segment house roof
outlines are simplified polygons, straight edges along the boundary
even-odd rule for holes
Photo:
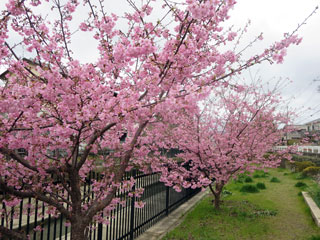
[[[5,77],[7,73],[8,75],[9,71],[7,70],[5,71],[4,72],[0,74],[0,79],[2,80],[6,80],[6,77]]]
[[[4,72],[0,74],[0,79],[5,81],[6,79],[7,81],[6,75],[11,72],[9,70],[5,70]],[[33,66],[39,65],[39,64],[29,59],[25,58],[22,59],[22,60],[27,63],[31,65],[35,65]]]

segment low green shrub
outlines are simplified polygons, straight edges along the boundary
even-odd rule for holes
[[[235,180],[236,183],[243,183],[245,179],[247,176],[246,174],[242,173],[243,174],[239,174]]]
[[[308,177],[306,176],[301,173],[299,173],[295,178],[296,180],[300,180],[305,179]]]
[[[264,183],[259,182],[259,183],[256,184],[257,188],[260,189],[266,189],[266,187]]]
[[[255,212],[254,213],[255,216],[275,216],[277,215],[277,211],[275,210],[271,210],[265,209],[267,210],[259,210]]]
[[[313,237],[312,235],[309,239],[308,237],[308,240],[320,240],[320,235],[315,236],[314,234]]]
[[[243,188],[240,189],[240,193],[241,192],[256,193],[260,191],[258,189],[255,185],[247,184],[241,187]]]
[[[314,166],[316,166],[315,163],[314,163],[310,161],[303,161],[301,162],[294,162],[293,164],[295,168],[296,173],[297,172],[301,172],[306,168]]]
[[[316,166],[320,166],[320,158],[315,156],[300,155],[292,154],[292,160],[296,161],[294,162],[310,161],[314,163],[315,163]]]
[[[247,176],[244,180],[244,182],[249,183],[249,182],[253,182],[253,181],[251,177]]]
[[[302,175],[307,176],[312,176],[316,175],[320,173],[320,167],[312,166],[306,168],[302,171]]]
[[[274,177],[272,177],[270,181],[270,182],[279,183],[280,181],[278,178]]]
[[[223,197],[224,196],[227,196],[232,195],[232,192],[226,189],[225,188],[222,192]]]
[[[256,171],[254,175],[253,174],[253,178],[265,178],[269,176],[269,173],[268,172],[260,171]]]
[[[308,186],[303,182],[300,181],[296,183],[295,186],[296,187],[300,187],[300,188]]]

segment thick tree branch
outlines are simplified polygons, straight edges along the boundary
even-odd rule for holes
[[[56,208],[64,215],[69,219],[71,218],[71,214],[70,213],[63,205],[51,198],[46,196],[44,193],[32,191],[32,190],[25,191],[21,191],[17,190],[13,187],[9,186],[5,183],[5,181],[0,178],[0,190],[6,193],[8,193],[19,198],[29,198],[29,197],[33,198],[37,198],[37,199],[49,204],[50,205]]]
[[[134,148],[137,143],[139,136],[140,136],[147,125],[149,121],[145,121],[140,124],[130,144],[130,148],[125,154],[122,158],[121,163],[120,169],[116,172],[114,180],[115,184],[116,183],[120,182],[122,179],[126,169],[128,166],[129,160],[131,159],[133,151]],[[114,186],[108,195],[108,196],[101,200],[97,199],[96,199],[88,209],[87,214],[86,212],[86,217],[88,220],[95,216],[97,212],[101,211],[110,204],[115,195],[117,189],[118,188]]]
[[[4,155],[9,157],[15,160],[19,163],[23,165],[25,167],[33,171],[38,172],[38,171],[36,167],[32,166],[22,157],[17,153],[16,152],[6,148],[2,147],[0,149],[0,153],[4,154]]]
[[[85,162],[92,148],[92,146],[98,138],[102,136],[103,134],[117,124],[115,123],[111,123],[107,125],[102,129],[103,130],[97,131],[93,134],[91,138],[87,144],[83,153],[80,160],[76,166],[76,169],[79,170]]]

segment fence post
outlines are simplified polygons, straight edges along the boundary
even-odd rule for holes
[[[101,222],[99,223],[98,224],[98,229],[97,238],[98,240],[102,240],[102,233],[103,227]]]
[[[135,204],[135,196],[132,196],[131,199],[131,206],[130,223],[130,240],[133,240],[134,238],[134,220]],[[134,169],[133,168],[132,173],[133,178],[137,177],[136,176],[136,170]],[[135,183],[132,189],[133,193],[135,190]]]
[[[102,240],[102,238],[103,226],[101,222],[99,223],[98,224],[98,231],[97,236],[98,240]],[[97,179],[98,181],[101,180],[101,176],[98,172],[97,174]],[[102,219],[103,217],[103,212],[101,215]]]
[[[170,208],[169,203],[169,194],[170,190],[169,192],[170,189],[167,185],[166,187],[166,214],[168,217],[169,211],[169,206]]]

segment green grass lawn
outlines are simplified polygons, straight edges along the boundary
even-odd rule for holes
[[[297,180],[297,173],[293,174],[286,170],[278,169],[272,169],[269,175],[262,177],[253,177],[253,182],[249,183],[232,181],[226,188],[233,194],[224,197],[221,210],[214,210],[212,203],[212,198],[210,195],[202,200],[185,218],[182,224],[166,235],[163,239],[170,240],[236,240],[320,240],[320,230],[313,221],[310,211],[304,201],[302,196],[298,194],[302,190],[294,185],[299,181],[306,183],[309,187],[316,184],[310,179],[302,179]],[[264,183],[267,189],[261,190],[257,193],[245,193],[240,191],[243,185],[248,184],[252,184],[256,185],[259,182]],[[269,182],[273,178],[277,178],[280,182]]]

